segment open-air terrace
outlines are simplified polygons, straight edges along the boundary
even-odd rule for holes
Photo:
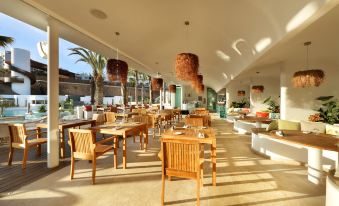
[[[276,205],[339,206],[339,89],[338,85],[339,45],[337,38],[339,34],[339,0],[280,0],[207,1],[201,0],[144,1],[130,0],[120,1],[58,0],[0,0],[0,205],[118,205],[207,205],[211,206]]]

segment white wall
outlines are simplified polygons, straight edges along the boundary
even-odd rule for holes
[[[252,83],[251,87],[254,85],[263,85],[264,89],[263,93],[259,93],[259,94],[251,92],[250,95],[251,111],[254,115],[257,111],[261,111],[266,110],[268,106],[262,102],[266,99],[271,96],[271,99],[275,100],[279,105],[280,103],[280,97],[279,99],[280,93],[280,80],[278,76],[276,77],[258,77],[254,79],[252,79]]]
[[[194,89],[189,85],[185,85],[183,86],[182,87],[182,101],[185,101],[189,103],[194,101],[198,101],[198,96],[202,96],[202,100],[203,99],[201,102],[203,107],[206,107],[207,103],[207,89],[205,85],[204,93],[200,95],[196,93]],[[206,100],[205,104],[203,101],[205,97]]]
[[[30,52],[26,50],[17,48],[12,48],[11,51],[11,61],[12,65],[26,71],[31,72],[30,57]],[[11,86],[13,91],[18,94],[26,95],[30,95],[31,93],[31,82],[29,78],[28,77],[16,72],[12,71],[11,73],[11,77],[16,76],[24,79],[24,83],[12,83]]]
[[[292,120],[307,120],[310,115],[316,113],[313,109],[319,107],[319,102],[314,99],[320,96],[334,96],[339,99],[339,74],[338,65],[334,63],[329,63],[332,61],[327,61],[319,59],[318,61],[312,61],[312,68],[317,68],[322,69],[325,73],[325,80],[323,84],[318,87],[306,88],[294,88],[292,84],[293,73],[301,69],[301,63],[294,62],[288,61],[284,62],[282,73],[281,83],[282,89],[286,91],[285,109],[283,111],[282,118]]]
[[[245,83],[240,82],[242,81],[235,81],[237,80],[233,81],[229,84],[227,85],[226,90],[226,108],[229,108],[232,102],[237,101],[235,102],[240,102],[241,100],[245,98],[248,102],[250,99],[250,85]],[[245,91],[245,96],[238,96],[238,91],[241,90]]]

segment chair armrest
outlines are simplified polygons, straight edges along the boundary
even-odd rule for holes
[[[37,133],[39,132],[33,132],[35,133],[30,132],[29,134],[26,134],[26,139],[29,137],[37,137],[38,138],[37,134],[38,136],[38,134],[42,134],[46,133],[47,135],[47,132],[43,132]]]

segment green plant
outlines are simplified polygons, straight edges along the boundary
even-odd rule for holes
[[[315,99],[321,102],[321,107],[315,110],[319,112],[319,114],[320,118],[326,123],[332,124],[339,123],[339,101],[336,99],[332,99],[335,97],[331,96],[321,96]]]
[[[43,105],[39,106],[38,112],[41,113],[46,113],[47,112],[46,107],[46,105]]]
[[[4,48],[10,44],[12,44],[14,42],[14,38],[5,36],[1,36],[0,34],[0,47],[3,47]]]
[[[271,113],[279,113],[280,111],[280,107],[276,101],[271,98],[271,96],[269,97],[262,102],[267,105],[268,105],[267,111]]]
[[[249,101],[247,99],[243,98],[240,102],[237,102],[235,101],[231,103],[231,107],[236,108],[244,108],[249,107]]]

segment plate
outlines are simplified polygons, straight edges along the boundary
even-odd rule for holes
[[[179,132],[174,132],[175,135],[182,135],[184,133],[182,132],[177,131]]]

